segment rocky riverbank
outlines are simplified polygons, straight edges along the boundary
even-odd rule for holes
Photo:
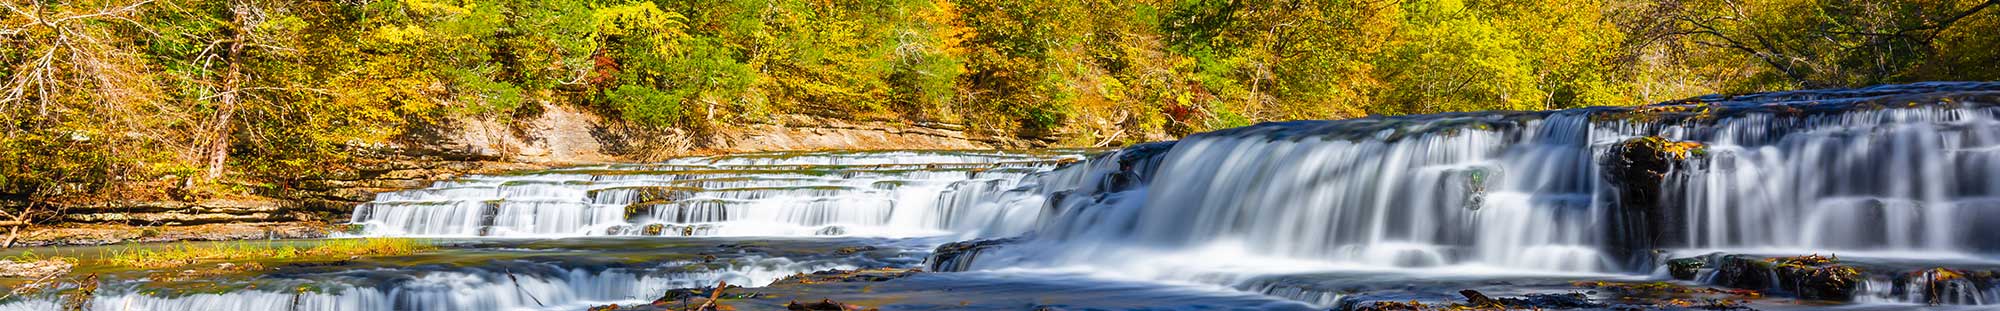
[[[349,161],[327,164],[335,174],[241,186],[251,189],[247,194],[218,198],[122,200],[55,204],[43,203],[39,208],[59,210],[57,217],[18,230],[15,245],[86,245],[139,242],[321,237],[338,229],[326,224],[345,222],[356,205],[372,200],[377,193],[426,187],[434,182],[462,176],[591,164],[652,161],[677,156],[766,151],[905,149],[987,149],[1043,146],[1057,142],[1052,138],[989,137],[978,135],[959,125],[930,123],[909,124],[846,120],[800,115],[777,116],[771,123],[739,125],[699,134],[668,130],[641,129],[568,107],[550,106],[535,118],[505,123],[481,120],[459,120],[451,125],[417,131],[393,144],[362,146]],[[10,210],[23,210],[29,202],[0,200]]]

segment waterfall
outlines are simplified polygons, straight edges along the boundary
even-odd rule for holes
[[[379,194],[375,200],[358,206],[351,221],[364,227],[361,235],[448,237],[549,237],[607,235],[683,236],[698,235],[745,236],[852,235],[883,236],[935,235],[962,232],[989,234],[1018,234],[1032,228],[1040,204],[1005,204],[1018,195],[1008,194],[1022,178],[1080,158],[1079,153],[1059,151],[1038,153],[911,151],[878,153],[827,152],[755,154],[674,159],[663,163],[578,167],[504,175],[475,176],[439,182],[428,188]]]
[[[1669,253],[1834,254],[1890,258],[1994,258],[2000,242],[1982,237],[1984,225],[2000,223],[2000,156],[2000,83],[1928,83],[1864,88],[1707,97],[1640,107],[1598,107],[1538,112],[1484,112],[1269,123],[1192,135],[1180,141],[1143,144],[1087,157],[1077,151],[1034,153],[984,152],[792,153],[683,158],[661,163],[581,167],[443,181],[429,188],[383,194],[353,214],[367,235],[540,237],[610,235],[675,236],[949,235],[984,241],[949,245],[928,263],[933,269],[1059,268],[1114,277],[1224,284],[1242,289],[1334,306],[1350,285],[1316,279],[1310,273],[1353,271],[1456,275],[1646,278]],[[2000,301],[1992,286],[1938,277],[1871,277],[1856,296],[1865,300],[1981,304]]]
[[[1341,267],[1575,274],[1634,274],[1651,270],[1651,249],[1696,249],[1856,254],[1893,253],[1961,257],[1994,254],[2000,244],[1980,237],[1983,225],[2000,223],[2000,155],[2000,83],[1948,83],[1718,97],[1643,107],[1603,107],[1540,112],[1493,112],[1270,123],[1193,135],[1174,143],[1128,149],[1096,157],[1022,182],[1047,202],[1034,239],[1003,254],[982,254],[972,267],[1090,265],[1143,277],[1197,279],[1202,271],[1286,270]],[[1619,146],[1643,137],[1700,145],[1668,168],[1655,188],[1622,190],[1606,167],[1622,156]],[[1620,203],[1634,193],[1657,195],[1656,207]]]

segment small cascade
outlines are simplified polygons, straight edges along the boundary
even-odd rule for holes
[[[865,238],[757,239],[726,238],[690,238],[668,243],[647,239],[488,240],[450,243],[437,256],[380,260],[360,259],[334,264],[275,265],[273,271],[250,274],[223,273],[187,279],[178,275],[212,267],[184,267],[188,271],[105,271],[84,310],[313,310],[336,311],[388,310],[578,310],[605,304],[644,305],[672,289],[711,287],[721,282],[744,287],[762,287],[792,275],[837,269],[875,269],[912,265],[922,253],[921,243],[913,240]],[[80,305],[73,291],[45,291],[20,294],[0,303],[0,310],[63,310]],[[835,252],[827,249],[858,249],[867,251]]]
[[[261,283],[271,290],[246,289],[217,293],[196,293],[168,295],[136,287],[100,289],[91,301],[89,310],[294,310],[317,311],[406,310],[570,310],[586,308],[594,304],[648,302],[670,289],[712,286],[722,281],[734,284],[764,285],[788,275],[831,269],[853,269],[857,267],[833,262],[796,262],[783,258],[749,258],[738,260],[744,263],[711,270],[684,271],[681,267],[700,264],[694,262],[662,263],[659,268],[568,268],[554,265],[517,263],[501,269],[474,268],[438,271],[368,270],[341,272],[320,276],[321,281],[291,280],[272,281],[297,283],[287,287]],[[0,305],[0,310],[62,310],[57,299],[35,299]]]
[[[1059,151],[1028,153],[988,152],[906,152],[862,153],[774,153],[674,159],[663,163],[579,167],[506,175],[476,176],[439,182],[428,188],[378,194],[375,201],[358,206],[351,222],[364,225],[362,235],[446,237],[549,237],[603,235],[703,235],[748,236],[846,235],[897,236],[977,232],[1015,235],[1032,228],[1037,204],[1006,204],[1008,193],[1023,178],[1081,158],[1080,153]]]
[[[1337,269],[1419,269],[1410,271],[1520,271],[1562,275],[1642,274],[1652,269],[1655,249],[1751,250],[1808,253],[1887,252],[1977,257],[2000,253],[2000,243],[1981,237],[1984,226],[2000,223],[2000,190],[1991,181],[2000,178],[2000,106],[2000,83],[1941,83],[1707,98],[1638,108],[1606,107],[1540,112],[1491,112],[1271,123],[1194,135],[1178,142],[1127,148],[1049,173],[1030,176],[1016,192],[1038,196],[1045,208],[1035,236],[1015,247],[986,248],[974,263],[951,262],[957,268],[1090,265],[1141,277],[1200,281],[1201,270],[1256,274]],[[1992,303],[1981,290],[1944,296],[1944,303]],[[1283,288],[1264,288],[1257,291],[1319,297],[1323,294]],[[1937,285],[1892,281],[1895,292]]]
[[[1866,302],[1939,305],[1984,305],[2000,303],[2000,284],[1989,274],[1983,275],[1941,268],[1937,268],[1891,277],[1871,277],[1859,291],[1857,299]]]

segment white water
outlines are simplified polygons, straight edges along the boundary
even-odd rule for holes
[[[473,269],[461,271],[349,271],[334,279],[351,281],[377,274],[395,275],[398,279],[382,286],[332,285],[340,282],[314,282],[323,289],[305,291],[248,289],[217,293],[166,295],[138,292],[128,289],[101,289],[90,302],[88,310],[126,311],[181,310],[282,310],[305,311],[424,310],[580,310],[594,305],[647,303],[671,289],[715,286],[719,280],[741,285],[760,286],[793,274],[833,269],[854,269],[858,267],[833,262],[817,261],[797,262],[784,258],[748,258],[739,265],[730,265],[721,269],[689,272],[671,268],[643,271],[621,268],[612,268],[593,271],[547,266],[538,267],[543,273]],[[0,311],[24,311],[62,310],[61,304],[51,298],[0,304]],[[661,264],[666,268],[698,264],[691,262]]]
[[[557,237],[603,235],[803,236],[810,235],[912,236],[960,233],[1019,234],[1032,227],[1035,204],[1004,204],[1008,191],[1027,174],[1051,169],[1064,160],[1080,159],[1077,155],[986,152],[895,152],[863,153],[754,154],[734,156],[682,158],[658,164],[580,167],[517,175],[479,176],[437,183],[431,188],[379,194],[375,201],[358,207],[351,222],[365,226],[363,235],[446,237]]]
[[[1618,249],[1617,191],[1599,168],[1611,159],[1611,146],[1634,137],[1651,136],[1702,143],[1708,150],[1669,176],[1661,197],[1679,219],[1653,220],[1672,234],[1659,247],[1717,249],[1793,248],[1809,252],[1899,252],[1931,257],[1993,258],[2000,244],[1985,238],[1988,226],[2000,222],[2000,167],[2000,110],[1977,103],[1917,103],[1909,108],[1856,108],[1808,113],[1757,106],[1778,104],[1816,110],[1817,97],[1809,101],[1736,103],[1713,119],[1676,122],[1637,121],[1616,117],[1617,109],[1589,109],[1530,114],[1486,113],[1266,124],[1191,136],[1164,153],[1124,151],[1036,178],[1056,215],[1046,217],[1035,241],[979,256],[973,268],[1088,266],[1113,274],[1167,280],[1230,282],[1248,290],[1256,286],[1215,274],[1261,275],[1321,271],[1388,269],[1424,276],[1490,270],[1544,275],[1611,274],[1637,275],[1652,268],[1617,259],[1619,251],[1646,254],[1647,249]],[[1949,303],[1989,303],[1992,292],[1956,294]],[[1143,183],[1121,187],[1104,187],[1120,173],[1143,175]],[[1133,157],[1150,159],[1135,169],[1103,164]]]
[[[760,154],[672,159],[666,163],[580,167],[512,175],[478,176],[438,182],[429,188],[379,194],[376,200],[358,207],[352,221],[363,226],[362,236],[475,237],[687,236],[1003,236],[1023,234],[1034,227],[1041,205],[1039,197],[1013,190],[1025,177],[1082,158],[1078,153],[932,152],[843,153],[837,152]],[[668,261],[656,269],[582,269],[535,263],[538,274],[480,268],[438,270],[434,268],[341,272],[342,276],[301,278],[321,290],[293,291],[288,288],[243,289],[217,293],[167,294],[134,288],[100,290],[91,301],[89,310],[576,310],[596,305],[647,303],[669,289],[711,286],[718,282],[757,287],[792,274],[861,267],[842,260],[795,261],[779,258],[756,258],[718,270],[686,272],[677,267],[697,263]],[[43,298],[0,304],[0,310],[60,310],[59,299]],[[387,274],[393,281],[377,280]]]
[[[1660,192],[1671,218],[1647,221],[1667,237],[1650,247],[1736,251],[1782,249],[1799,252],[1907,254],[1911,257],[1994,258],[2000,243],[1984,237],[1985,225],[2000,223],[2000,157],[2000,110],[1977,103],[1924,102],[1910,107],[1828,109],[1817,101],[1841,102],[1840,94],[1762,98],[1797,101],[1736,102],[1708,117],[1667,122],[1618,116],[1624,109],[1585,109],[1538,113],[1480,113],[1267,124],[1196,135],[1176,143],[1132,148],[1045,173],[1073,155],[1025,155],[994,152],[827,153],[685,158],[658,164],[587,167],[439,182],[432,188],[383,194],[353,215],[368,236],[563,237],[605,235],[812,236],[816,235],[1009,237],[1033,232],[1028,241],[974,257],[971,268],[1004,271],[1089,271],[1101,277],[1216,284],[1330,305],[1341,297],[1330,292],[1264,283],[1265,277],[1334,271],[1436,276],[1646,278],[1651,258],[1620,258],[1652,251],[1623,241],[1618,191],[1601,170],[1616,144],[1641,135],[1703,143],[1706,151],[1671,173]],[[487,282],[465,282],[454,294],[418,299],[409,306],[521,308]],[[1872,280],[1859,296],[1865,301],[1912,302],[1925,294],[1909,290],[1923,282]],[[2000,294],[1957,283],[1945,303],[1980,304],[2000,302]],[[584,302],[616,300],[582,293],[623,291],[550,284],[542,293]],[[402,295],[357,290],[328,299],[370,307]],[[213,306],[174,297],[173,307]]]

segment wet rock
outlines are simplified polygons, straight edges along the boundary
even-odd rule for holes
[[[955,242],[942,245],[936,248],[933,253],[926,261],[929,271],[946,272],[957,272],[967,270],[980,252],[991,248],[1014,244],[1024,241],[1027,237],[1011,237],[1007,238],[989,239]]]
[[[1104,190],[1116,190],[1129,189],[1147,183],[1147,177],[1152,176],[1151,172],[1157,163],[1177,143],[1172,141],[1139,144],[1124,148],[1115,154],[1119,168],[1118,172],[1104,179]]]
[[[650,213],[657,205],[647,202],[640,202],[642,203],[627,204],[624,209],[624,219],[629,220],[637,219]]]
[[[1389,301],[1373,302],[1358,306],[1344,306],[1334,309],[1339,310],[1362,311],[1412,311],[1431,310],[1436,307],[1417,301],[1412,300],[1407,302],[1397,301]]]
[[[1614,186],[1617,199],[1618,208],[1609,214],[1614,224],[1613,236],[1605,239],[1610,242],[1608,253],[1627,264],[1648,260],[1647,253],[1656,248],[1677,244],[1672,238],[1682,236],[1678,231],[1683,227],[1677,218],[1680,213],[1671,209],[1675,204],[1664,195],[1666,185],[1673,174],[1706,155],[1704,147],[1698,143],[1672,141],[1659,137],[1648,136],[1625,140],[1612,147],[1602,170],[1606,180]]]
[[[857,246],[843,247],[835,251],[836,254],[845,255],[850,255],[864,252],[873,251],[880,248],[870,245],[866,246]]]
[[[1479,307],[1505,307],[1502,303],[1489,297],[1478,291],[1469,289],[1458,292],[1468,300],[1467,305]]]
[[[1536,310],[1601,308],[1606,305],[1591,301],[1586,295],[1579,293],[1567,293],[1563,294],[1527,294],[1520,298],[1505,298],[1499,299],[1498,303],[1512,309],[1532,309]]]
[[[586,197],[593,198],[601,198],[609,196],[618,196],[626,202],[640,202],[631,205],[651,205],[666,204],[692,197],[695,192],[702,191],[703,189],[691,187],[663,186],[635,186],[631,187],[616,187],[590,190],[586,192]]]
[[[1593,296],[1619,302],[1619,306],[1670,308],[1683,308],[1698,307],[1708,309],[1735,309],[1749,300],[1763,298],[1762,293],[1753,290],[1690,286],[1672,282],[1631,282],[1609,281],[1579,281],[1571,284]]]
[[[64,310],[91,310],[95,295],[99,285],[97,273],[92,273],[84,276],[81,280],[74,282],[79,286],[62,294],[62,304]]]
[[[1353,304],[1344,304],[1335,308],[1339,310],[1372,311],[1437,310],[1566,310],[1589,309],[1606,309],[1608,305],[1591,301],[1588,296],[1580,293],[1550,294],[1529,294],[1517,297],[1491,298],[1476,290],[1464,290],[1459,292],[1469,300],[1465,303],[1427,303],[1415,300],[1407,301],[1376,301]],[[1644,306],[1619,306],[1628,309],[1644,309]]]
[[[1699,258],[1680,258],[1669,260],[1667,263],[1669,274],[1676,279],[1685,280],[1695,280],[1701,269],[1707,266],[1707,262]]]
[[[771,286],[784,285],[816,284],[825,283],[848,282],[881,282],[914,275],[922,271],[913,269],[906,270],[887,268],[881,269],[847,270],[830,270],[820,271],[808,274],[803,273],[791,275],[773,282]]]
[[[834,311],[857,310],[863,309],[858,306],[853,306],[833,301],[829,299],[822,299],[821,301],[809,303],[800,303],[796,301],[792,301],[785,306],[787,310],[800,311]]]
[[[1518,298],[1509,297],[1497,299],[1491,298],[1475,290],[1463,290],[1459,292],[1469,300],[1467,304],[1454,304],[1454,306],[1482,309],[1567,309],[1600,308],[1605,306],[1602,304],[1593,302],[1585,295],[1578,293],[1554,294],[1528,294]]]
[[[654,304],[661,305],[685,303],[697,299],[708,299],[712,297],[720,299],[752,299],[762,297],[761,294],[740,291],[741,286],[733,285],[725,285],[720,292],[714,286],[694,288],[679,288],[666,291],[661,297],[654,300]]]
[[[730,250],[739,253],[771,253],[773,250],[768,247],[761,245],[742,243],[732,243],[730,244],[721,244],[716,246],[717,249]]]
[[[1489,190],[1489,182],[1496,179],[1495,168],[1480,166],[1475,166],[1466,168],[1450,169],[1445,172],[1449,179],[1457,181],[1446,185],[1446,193],[1453,193],[1464,194],[1458,198],[1460,206],[1468,210],[1478,210],[1484,206]]]
[[[39,279],[57,276],[69,273],[75,265],[74,260],[59,258],[38,258],[30,260],[0,260],[0,277],[31,279]]]
[[[667,226],[663,224],[654,224],[649,224],[642,228],[642,234],[648,236],[658,236],[662,234],[665,230]]]
[[[1739,255],[1731,255],[1723,257],[1711,282],[1723,286],[1788,294],[1803,299],[1837,301],[1852,301],[1858,288],[1865,280],[1860,269],[1839,263],[1838,257],[1826,257],[1815,254],[1795,257],[1767,258]]]
[[[839,226],[828,226],[819,229],[813,234],[823,236],[830,236],[845,235],[846,231],[843,227]]]

